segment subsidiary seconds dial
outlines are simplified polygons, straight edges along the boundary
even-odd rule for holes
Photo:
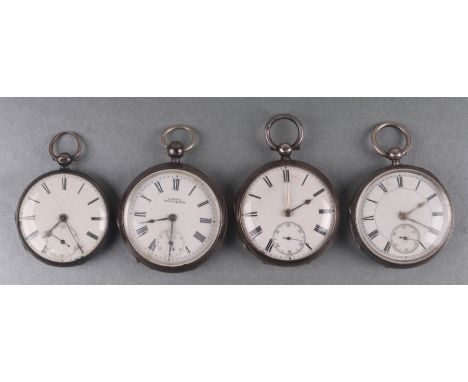
[[[128,245],[137,258],[148,266],[166,270],[174,270],[196,264],[212,251],[224,231],[225,221],[225,215],[224,206],[218,194],[209,184],[204,174],[187,165],[175,164],[173,165],[162,165],[148,171],[142,175],[130,186],[122,203],[119,223],[123,232]]]
[[[361,244],[368,251],[383,261],[397,265],[409,265],[419,263],[429,258],[437,252],[446,241],[450,231],[452,219],[452,211],[449,199],[445,190],[438,180],[429,173],[419,168],[407,166],[400,166],[394,169],[386,170],[374,177],[362,190],[356,202],[354,217],[352,216],[355,235],[360,238]]]
[[[304,163],[290,160],[286,161],[282,160],[268,165],[258,170],[249,178],[238,197],[236,214],[241,236],[247,247],[255,253],[273,260],[284,262],[295,262],[310,258],[321,251],[330,241],[333,236],[337,221],[337,201],[331,185],[325,177],[314,168]]]
[[[35,180],[26,190],[20,200],[17,212],[17,221],[20,235],[26,247],[37,257],[45,262],[55,265],[71,265],[87,258],[95,251],[105,238],[108,228],[109,213],[106,201],[103,194],[94,182],[83,174],[69,170],[62,170],[49,173]]]

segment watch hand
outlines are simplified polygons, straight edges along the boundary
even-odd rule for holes
[[[161,221],[165,221],[170,220],[168,216],[167,218],[155,219],[151,219],[147,221],[141,222],[139,223],[142,224],[153,223]]]
[[[285,182],[285,188],[286,186],[285,195],[285,209],[287,212],[290,208],[290,193],[289,182]]]
[[[413,219],[406,216],[406,218],[402,220],[408,220],[417,224],[427,229],[431,232],[435,234],[439,234],[440,232],[437,230],[422,223],[418,221]]]
[[[289,237],[284,237],[282,238],[288,240],[301,241],[301,242],[304,240],[294,238],[287,236]]]
[[[406,241],[408,240],[415,241],[419,242],[419,240],[413,239],[406,236],[400,236],[399,238],[404,240]]]
[[[404,220],[406,218],[413,212],[422,207],[429,202],[427,200],[423,202],[417,204],[416,207],[407,212],[401,212],[399,213],[400,219]]]
[[[45,231],[45,237],[48,237],[52,235],[52,231],[63,221],[61,220],[59,220],[52,228],[47,231]]]
[[[76,243],[77,246],[80,250],[83,255],[84,252],[82,248],[79,244],[70,227],[67,221],[64,221],[64,223],[65,223],[73,238]]]
[[[173,236],[173,230],[174,220],[171,220],[171,227],[169,241],[169,250],[168,259],[170,260],[172,248],[173,246],[172,238]]]
[[[292,209],[290,209],[286,210],[286,216],[291,216],[294,211],[305,205],[307,205],[311,203],[312,199],[307,199],[306,201]]]
[[[61,239],[54,234],[51,233],[50,236],[56,238],[60,243],[69,247],[71,246],[68,243],[67,244],[65,240]]]

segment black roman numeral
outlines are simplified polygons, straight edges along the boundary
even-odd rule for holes
[[[309,250],[312,250],[312,248],[309,243],[305,242],[307,243],[305,244]]]
[[[140,197],[148,201],[148,202],[152,202],[153,201],[144,195],[140,195]]]
[[[438,195],[434,193],[435,194],[433,194],[427,198],[427,201],[429,201]]]
[[[319,225],[316,225],[314,229],[315,232],[316,230],[316,232],[321,234],[321,235],[325,236],[327,235],[329,231],[328,230],[324,228]]]
[[[212,223],[212,219],[204,218],[200,218],[200,223],[205,223],[210,224]]]
[[[198,240],[202,243],[205,241],[206,237],[202,234],[199,232],[197,230],[193,236],[194,238]]]
[[[390,241],[389,243],[388,240],[384,248],[384,252],[387,253],[388,253],[391,247]]]
[[[47,194],[50,194],[51,193],[49,188],[48,187],[46,183],[42,183],[42,186],[44,190],[45,190]]]
[[[106,219],[103,217],[91,217],[91,220],[94,221],[102,221]]]
[[[80,193],[82,190],[84,186],[84,182],[79,189],[77,193],[77,194],[81,194]]]
[[[374,215],[371,216],[363,217],[362,220],[367,221],[373,221],[375,219]]]
[[[261,227],[262,226],[259,226],[257,227],[251,231],[250,232],[250,237],[251,235],[252,239],[254,239],[260,235],[261,235],[263,231]]]
[[[20,217],[19,220],[22,221],[31,220],[35,220],[36,218],[36,216],[34,215],[30,215],[32,216],[28,216]]]
[[[252,211],[254,212],[247,212],[243,214],[244,216],[249,217],[256,217],[258,216],[258,212],[256,211]]]
[[[325,189],[321,189],[312,195],[314,196],[312,197],[316,197],[325,191]]]
[[[333,209],[319,209],[319,214],[326,214],[333,213],[336,211]]]
[[[87,205],[90,205],[94,203],[99,200],[99,197],[96,198],[91,201],[87,203],[89,204]]]
[[[377,201],[375,201],[371,199],[367,198],[366,200],[367,200],[373,203],[377,204]]]
[[[26,240],[28,241],[32,240],[36,237],[38,236],[39,232],[39,230],[37,230],[33,232],[25,237]]]
[[[159,193],[163,193],[163,189],[159,181],[155,183],[154,184],[157,189]]]
[[[269,188],[273,187],[273,185],[269,178],[267,177],[269,176],[264,176],[263,179],[268,186]]]
[[[397,181],[398,187],[402,188],[403,186],[403,179],[401,175],[398,175],[397,177]]]
[[[193,187],[189,193],[188,195],[191,196],[191,195],[196,188],[197,186],[196,185],[194,186]]]
[[[179,191],[180,181],[180,179],[176,178],[174,179],[173,180],[173,190],[175,191]]]
[[[423,249],[427,249],[426,248],[420,240],[419,243],[423,248]]]
[[[419,180],[415,189],[416,190],[418,190],[419,186],[420,186],[421,180]]]
[[[186,248],[186,253],[189,254],[192,252],[190,250],[186,245],[185,250]]]
[[[156,247],[156,239],[153,239],[148,248],[149,250],[154,252],[154,251]]]
[[[380,183],[379,186],[381,190],[385,193],[388,192],[387,188],[385,187],[383,183]]]
[[[89,231],[86,233],[87,235],[88,236],[95,240],[98,240],[98,236],[93,233]]]
[[[62,190],[66,190],[67,188],[67,179],[68,178],[64,177],[62,179]]]
[[[271,251],[273,247],[273,239],[270,239],[268,243],[265,248],[265,251],[270,252],[271,252]]]
[[[304,186],[305,183],[309,175],[310,174],[307,174],[304,179],[301,185],[302,186]]]
[[[136,232],[138,236],[138,237],[142,237],[144,235],[148,232],[148,227],[146,226],[145,226],[138,228],[136,231]]]
[[[429,232],[434,233],[432,234],[439,235],[440,233],[440,231],[434,228],[430,227],[429,228]]]
[[[136,217],[145,217],[147,216],[147,212],[135,212],[132,214]]]
[[[254,198],[261,199],[261,197],[253,194],[247,194],[250,196]]]
[[[34,202],[38,204],[40,204],[40,202],[36,200],[29,197],[28,198],[29,200]]]
[[[207,200],[203,202],[202,202],[197,205],[198,207],[199,208],[208,204],[210,202]]]
[[[376,230],[372,231],[372,232],[368,234],[369,238],[372,240],[376,237],[377,237],[379,233],[378,230]]]
[[[291,182],[290,181],[290,173],[289,169],[283,169],[283,178],[285,183]]]

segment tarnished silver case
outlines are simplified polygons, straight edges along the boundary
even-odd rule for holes
[[[349,207],[350,228],[355,241],[359,248],[369,255],[371,258],[388,267],[397,268],[409,268],[424,264],[435,256],[442,248],[448,240],[452,231],[453,219],[453,207],[448,193],[445,188],[436,176],[430,172],[420,167],[409,165],[401,165],[395,166],[391,165],[383,168],[371,174],[360,187],[355,194]],[[365,188],[377,178],[383,174],[393,172],[403,171],[408,170],[418,172],[431,178],[446,193],[450,207],[451,215],[449,222],[450,225],[447,236],[442,244],[429,253],[424,259],[411,262],[400,263],[392,262],[382,258],[367,245],[364,240],[360,237],[357,226],[357,213],[356,215],[357,204]]]
[[[119,229],[126,245],[130,252],[136,257],[137,261],[142,263],[150,268],[166,272],[181,272],[193,269],[205,261],[221,244],[225,236],[227,228],[227,209],[225,201],[222,195],[209,177],[203,172],[187,164],[175,163],[165,163],[150,168],[144,171],[133,180],[127,188],[121,200],[119,208],[117,221]],[[146,177],[157,172],[170,169],[179,170],[188,172],[202,179],[212,190],[217,200],[220,207],[220,229],[216,238],[213,244],[203,256],[191,263],[173,267],[156,264],[148,260],[139,254],[131,244],[128,238],[123,221],[123,215],[126,203],[131,192],[138,183]]]
[[[83,173],[78,171],[67,169],[60,169],[45,173],[35,179],[26,187],[21,196],[18,203],[15,214],[15,220],[20,238],[24,248],[39,260],[49,265],[60,267],[68,267],[81,264],[87,261],[102,249],[109,237],[109,227],[111,219],[109,204],[106,195],[94,179]],[[105,205],[108,218],[106,229],[102,240],[96,248],[88,255],[71,262],[61,263],[63,262],[55,262],[44,258],[34,252],[27,243],[21,233],[20,226],[19,211],[25,196],[34,185],[42,179],[55,174],[72,174],[83,178],[89,182],[99,191],[103,198]]]
[[[234,208],[235,210],[236,223],[238,234],[245,248],[265,262],[271,263],[276,265],[291,266],[308,263],[324,252],[332,243],[336,235],[338,229],[340,218],[340,209],[339,200],[336,192],[333,186],[329,180],[324,174],[314,167],[301,161],[286,159],[270,162],[255,170],[247,179],[242,186],[237,195]],[[251,242],[243,224],[241,206],[247,190],[251,183],[262,173],[270,169],[285,166],[294,166],[302,168],[315,174],[329,189],[335,202],[336,209],[334,222],[329,235],[323,245],[314,253],[302,259],[287,261],[283,261],[272,258],[266,255],[261,251],[257,250]]]

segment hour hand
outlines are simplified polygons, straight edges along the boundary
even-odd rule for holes
[[[153,223],[161,221],[165,221],[169,220],[169,217],[165,217],[167,218],[155,219],[151,219],[146,221],[140,222],[140,224],[144,224]]]
[[[285,213],[287,217],[291,216],[294,211],[305,205],[307,205],[311,203],[312,199],[307,199],[301,204],[292,209],[287,209],[285,212]]]
[[[409,211],[405,212],[401,212],[399,213],[400,219],[405,220],[408,216],[409,215],[420,208],[424,206],[428,202],[427,200],[422,202],[421,202],[416,205],[416,207],[415,207]]]

